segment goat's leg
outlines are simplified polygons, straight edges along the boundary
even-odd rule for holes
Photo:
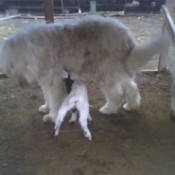
[[[72,109],[71,114],[71,119],[70,117],[69,123],[72,123],[76,121],[77,119],[78,113],[77,109]]]
[[[88,124],[87,119],[88,121],[89,112],[90,111],[86,110],[80,109],[82,110],[79,110],[80,115],[79,120],[80,125],[85,137],[89,139],[90,140],[92,140],[92,137],[90,132],[88,128]]]
[[[73,107],[73,105],[67,102],[69,101],[67,97],[62,104],[59,110],[58,109],[58,113],[55,123],[55,129],[54,127],[55,131],[55,135],[56,137],[59,133],[59,130],[62,123],[63,122],[67,112]]]

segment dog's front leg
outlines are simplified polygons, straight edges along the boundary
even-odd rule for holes
[[[49,114],[44,115],[43,120],[44,121],[52,120],[50,121],[55,122],[58,110],[66,93],[65,91],[63,82],[61,77],[58,77],[58,74],[57,76],[53,76],[51,80],[50,80],[46,83],[42,85],[45,90],[47,94],[48,101],[50,109],[50,110]]]
[[[49,98],[47,90],[48,89],[44,86],[45,87],[41,87],[42,89],[45,102],[44,104],[39,107],[38,111],[41,113],[45,114],[49,113],[50,109],[49,102]]]

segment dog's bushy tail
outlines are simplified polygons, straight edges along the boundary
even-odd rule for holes
[[[150,41],[143,44],[137,45],[135,47],[131,52],[128,57],[125,61],[126,65],[126,67],[130,75],[133,75],[143,67],[148,61],[152,59],[152,58],[155,54],[159,54],[163,53],[168,52],[169,46],[169,41],[168,37],[167,37],[163,35],[156,37]]]

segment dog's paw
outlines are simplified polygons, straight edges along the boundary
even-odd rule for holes
[[[128,104],[129,103],[125,103],[123,106],[123,109],[127,111],[130,111],[131,109]]]
[[[52,115],[48,114],[47,114],[43,116],[43,122],[51,122],[55,123],[56,118]]]
[[[49,121],[50,122],[51,121],[51,117],[47,114],[48,115],[44,115],[43,118],[43,122],[48,122]]]
[[[123,106],[123,109],[127,111],[137,110],[135,109],[139,108],[140,104],[135,104],[131,106],[127,103],[126,102]]]
[[[49,113],[49,107],[48,106],[44,104],[45,105],[41,105],[38,110],[40,114],[41,113],[44,113],[45,114]]]
[[[117,106],[116,108],[112,107],[111,107],[108,105],[104,105],[104,106],[100,108],[99,112],[103,114],[112,114],[117,113]]]

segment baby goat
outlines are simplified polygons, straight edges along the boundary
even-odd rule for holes
[[[64,100],[60,108],[59,108],[55,124],[55,135],[56,137],[59,133],[59,130],[62,123],[65,117],[66,113],[72,109],[77,109],[79,113],[79,121],[80,125],[85,137],[91,140],[92,138],[91,134],[87,126],[88,124],[88,120],[91,121],[92,121],[91,117],[89,113],[89,104],[86,86],[81,81],[75,80],[73,84],[72,83],[72,88],[70,93]],[[73,112],[71,118],[69,121],[70,122],[75,122],[77,118],[77,113]]]

